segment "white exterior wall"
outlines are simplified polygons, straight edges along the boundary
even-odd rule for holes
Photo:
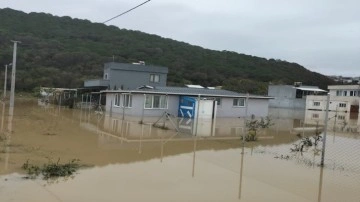
[[[142,116],[142,113],[144,113],[144,116],[155,116],[153,117],[161,116],[165,111],[173,115],[177,116],[177,112],[179,104],[179,96],[169,95],[168,96],[168,104],[167,109],[144,109],[144,94],[132,94],[132,107],[130,108],[126,108],[124,109],[121,107],[123,102],[123,98],[121,95],[120,102],[120,107],[116,106],[114,106],[115,98],[115,94],[117,93],[107,93],[106,96],[106,106],[105,108],[107,112],[109,112],[117,114],[121,114],[125,111],[125,116]]]
[[[221,98],[221,104],[217,106],[217,117],[238,117],[245,116],[246,108],[244,107],[234,107],[233,104],[233,99],[235,98]]]
[[[337,85],[335,86],[329,86],[329,92],[331,96],[346,97],[360,97],[360,85]],[[340,91],[341,95],[339,96],[337,95],[337,91]],[[352,91],[352,96],[351,94]]]
[[[350,112],[350,109],[351,105],[359,105],[359,97],[350,97],[334,96],[330,96],[329,110],[332,111],[346,112]],[[306,110],[325,110],[326,106],[327,96],[307,96],[306,103]],[[320,106],[314,106],[314,102],[320,102]],[[347,107],[340,107],[340,103],[345,103]]]
[[[217,117],[245,117],[246,115],[246,107],[243,107],[233,106],[233,102],[234,98],[221,98],[221,105],[217,105]],[[263,117],[268,116],[269,99],[249,99],[248,108],[248,116],[252,115],[253,114],[258,117]]]
[[[358,114],[354,114],[356,115],[355,117],[351,117],[350,113],[331,111],[330,111],[328,115],[328,129],[331,130],[342,131],[355,132],[359,132],[360,130],[360,118]],[[305,121],[304,119],[305,124],[317,125],[321,126],[325,125],[325,111],[306,110],[305,115]]]
[[[142,116],[142,110],[144,110],[144,116],[160,116],[166,111],[174,116],[178,116],[179,100],[179,95],[168,95],[168,108],[166,109],[144,109],[144,96],[143,94],[132,94],[132,107],[124,109],[121,107],[114,106],[115,98],[115,93],[106,93],[106,103],[105,110],[108,112],[118,114],[122,114],[123,110],[124,110],[126,116]],[[245,117],[246,113],[246,107],[241,107],[233,106],[233,98],[221,98],[221,105],[218,105],[217,108],[216,116],[220,118],[223,117]],[[253,114],[257,117],[263,117],[268,116],[269,99],[249,99],[248,108],[248,116],[251,116]],[[123,101],[122,95],[120,101],[120,106],[122,105]]]

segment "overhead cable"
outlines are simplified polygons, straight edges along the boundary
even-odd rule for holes
[[[141,6],[149,2],[150,1],[152,0],[148,0],[144,2],[126,11],[120,14],[105,21],[102,23],[106,23],[110,21],[123,15]]]

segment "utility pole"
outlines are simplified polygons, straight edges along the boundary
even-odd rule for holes
[[[14,41],[12,40],[13,44],[14,42],[13,53],[12,71],[11,80],[11,89],[10,96],[9,111],[9,115],[13,115],[14,99],[15,88],[16,70],[16,63],[17,47],[17,43],[22,43],[19,41]]]

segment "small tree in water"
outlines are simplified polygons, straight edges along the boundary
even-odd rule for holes
[[[320,135],[322,132],[319,128],[318,122],[317,122],[314,134],[310,137],[303,137],[300,133],[296,136],[300,138],[300,139],[299,143],[295,144],[293,144],[294,146],[294,148],[290,148],[290,151],[293,152],[301,152],[301,154],[304,150],[314,146],[314,150],[318,150],[317,145],[318,147],[319,142],[321,142],[322,138],[322,136]]]
[[[255,119],[255,118],[256,117],[252,116],[251,120],[247,120],[246,123],[247,133],[245,137],[245,141],[255,141],[257,140],[257,136],[259,129],[269,128],[269,127],[274,124],[271,121],[270,117],[261,118],[260,120]]]

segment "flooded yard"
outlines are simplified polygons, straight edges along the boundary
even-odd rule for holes
[[[145,118],[140,122],[140,117],[124,117],[86,110],[62,108],[57,106],[38,106],[35,101],[16,100],[14,112],[14,116],[9,116],[8,104],[1,105],[0,174],[0,201],[85,201],[257,201],[360,201],[360,138],[358,117],[352,118],[344,128],[344,121],[338,121],[332,125],[343,124],[327,132],[325,163],[323,168],[319,167],[321,152],[318,147],[310,147],[301,152],[291,152],[291,148],[300,141],[299,136],[307,134],[293,130],[297,128],[314,127],[322,121],[314,122],[311,115],[307,115],[303,112],[287,110],[270,110],[274,125],[258,133],[258,141],[242,143],[241,136],[245,131],[244,119],[218,119],[214,122],[203,121],[197,124],[192,120],[171,119],[174,123],[159,121],[160,128],[152,125],[159,117]],[[65,163],[78,158],[81,164],[86,165],[70,177],[44,180],[40,177],[35,179],[23,179],[26,174],[21,167],[27,161],[37,165],[42,165],[51,161]]]

